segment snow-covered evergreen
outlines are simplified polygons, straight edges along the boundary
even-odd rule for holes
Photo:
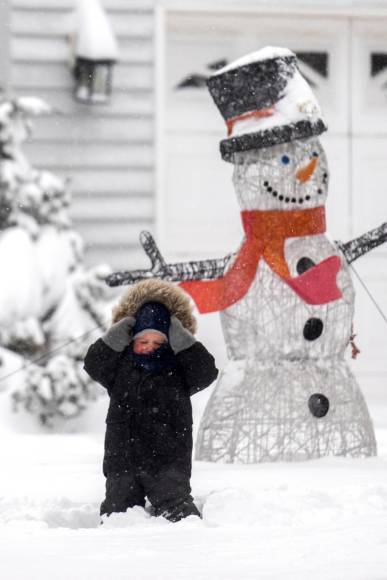
[[[34,168],[24,154],[22,148],[23,143],[31,134],[33,117],[50,113],[50,106],[34,96],[0,101],[0,269],[2,281],[0,289],[0,391],[8,388],[17,409],[23,408],[37,416],[43,425],[54,427],[62,420],[78,416],[95,397],[98,390],[83,371],[82,363],[85,346],[89,343],[91,331],[104,325],[108,319],[111,294],[103,281],[109,269],[104,265],[87,271],[83,264],[83,241],[72,227],[68,212],[70,196],[66,182],[49,172]]]

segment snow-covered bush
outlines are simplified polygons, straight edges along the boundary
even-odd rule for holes
[[[35,169],[23,153],[22,144],[32,134],[31,118],[51,110],[42,100],[32,97],[0,101],[0,270],[2,274],[0,289],[0,349],[18,355],[23,367],[17,389],[13,389],[11,395],[17,409],[23,408],[35,415],[43,425],[54,428],[59,422],[79,415],[96,396],[98,389],[82,369],[82,360],[92,331],[104,326],[109,317],[110,302],[114,296],[103,281],[109,270],[106,266],[86,270],[83,264],[83,243],[81,237],[72,228],[68,212],[70,197],[66,182],[49,172]],[[3,374],[0,360],[1,391],[7,386],[7,376]]]
[[[30,365],[26,378],[24,389],[12,393],[16,411],[20,405],[38,417],[42,425],[53,428],[57,423],[58,418],[69,419],[77,417],[86,409],[88,402],[97,399],[98,387],[90,381],[82,368],[82,359],[78,360],[66,354],[58,354],[49,358],[47,364],[43,366],[34,364]]]

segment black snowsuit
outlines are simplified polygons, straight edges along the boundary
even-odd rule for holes
[[[92,378],[108,390],[110,402],[106,420],[105,451],[103,463],[103,472],[106,478],[106,497],[101,506],[101,514],[123,511],[136,505],[145,506],[145,495],[149,499],[156,515],[165,514],[173,520],[198,512],[193,503],[190,484],[192,449],[192,411],[190,396],[210,385],[218,375],[213,357],[199,341],[176,355],[177,363],[175,368],[152,374],[135,364],[131,344],[122,352],[115,352],[100,339],[91,345],[85,358],[85,369]]]

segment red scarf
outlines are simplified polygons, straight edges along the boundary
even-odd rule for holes
[[[320,234],[325,232],[325,210],[322,206],[316,208],[292,211],[261,211],[257,210],[241,212],[243,226],[245,233],[245,240],[232,266],[223,277],[212,280],[183,282],[179,284],[194,300],[200,313],[206,313],[224,310],[245,296],[254,279],[260,259],[263,258],[273,272],[287,284],[308,304],[319,305],[339,299],[342,294],[336,283],[336,278],[341,262],[339,256],[331,256],[298,276],[291,278],[284,254],[284,245],[287,238]]]

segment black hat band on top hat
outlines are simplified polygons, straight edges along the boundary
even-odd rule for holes
[[[319,118],[315,123],[307,120],[303,120],[283,126],[275,126],[269,129],[256,132],[242,134],[242,135],[225,139],[220,142],[220,150],[223,160],[233,163],[233,153],[270,147],[300,139],[308,138],[319,135],[327,130],[325,123]]]

